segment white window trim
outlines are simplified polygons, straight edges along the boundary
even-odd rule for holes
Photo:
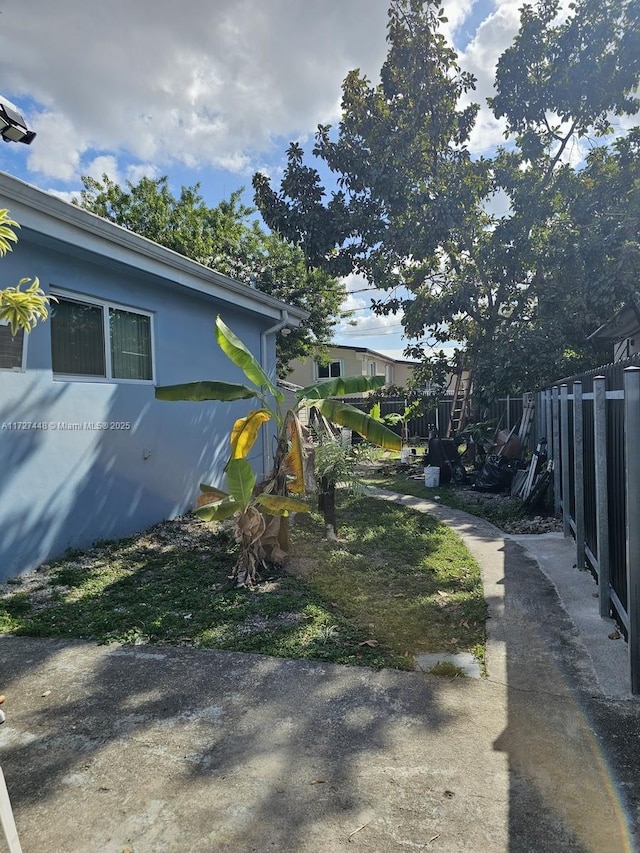
[[[51,295],[77,302],[93,305],[102,308],[104,345],[105,349],[105,367],[106,377],[59,373],[53,372],[53,381],[71,381],[110,384],[130,384],[154,386],[156,382],[156,369],[155,346],[154,313],[137,307],[89,296],[81,293],[53,287],[49,289]],[[130,379],[112,378],[111,373],[111,354],[109,320],[109,308],[136,313],[148,317],[150,321],[150,334],[152,379]]]
[[[340,364],[340,377],[319,377],[319,367],[321,366],[317,360],[314,360],[314,379],[318,380],[330,378],[341,378],[345,376],[344,367],[344,359],[340,358],[334,358],[325,365],[330,367],[330,365],[336,362]]]
[[[22,344],[22,354],[21,365],[19,366],[9,368],[5,367],[0,367],[0,372],[17,373],[22,373],[26,372],[27,352],[28,339],[29,333],[24,329]],[[9,325],[9,321],[5,319],[0,319],[0,325],[7,326]]]

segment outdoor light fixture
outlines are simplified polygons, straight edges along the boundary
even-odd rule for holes
[[[27,130],[26,121],[13,104],[0,94],[0,134],[5,142],[22,142],[26,144],[31,144],[37,133]]]

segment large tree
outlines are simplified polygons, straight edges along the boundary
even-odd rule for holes
[[[83,176],[84,189],[80,192],[79,205],[86,209],[235,279],[310,312],[308,318],[299,329],[277,337],[278,370],[281,376],[286,376],[288,363],[295,358],[319,354],[331,339],[345,293],[344,286],[326,271],[312,268],[307,264],[302,250],[278,235],[265,232],[254,217],[255,210],[241,203],[241,188],[215,207],[206,206],[198,186],[182,187],[178,197],[171,192],[167,177],[153,179],[144,177],[136,185],[128,181],[124,188],[104,175],[101,181]]]
[[[634,276],[618,274],[625,258],[637,253],[638,141],[633,133],[610,144],[614,116],[635,115],[640,105],[634,94],[640,79],[640,19],[637,0],[575,0],[568,17],[560,18],[558,0],[546,0],[522,7],[520,32],[498,63],[491,109],[505,122],[508,143],[489,158],[472,156],[468,142],[480,107],[470,101],[475,79],[459,67],[457,55],[440,31],[443,14],[439,0],[392,0],[389,11],[388,54],[376,86],[356,70],[343,83],[342,118],[337,129],[320,125],[312,152],[333,171],[339,189],[329,195],[298,144],[291,144],[281,188],[275,191],[264,175],[253,176],[256,202],[269,226],[300,246],[311,264],[335,272],[360,271],[375,287],[389,290],[389,296],[372,304],[379,313],[400,312],[413,356],[424,351],[424,340],[460,342],[461,356],[475,371],[476,387],[486,395],[529,387],[599,357],[586,344],[586,335],[634,291]],[[587,144],[592,147],[585,166],[568,157]]]

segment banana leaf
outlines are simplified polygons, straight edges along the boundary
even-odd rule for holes
[[[384,377],[380,376],[373,377],[361,376],[349,376],[345,377],[338,377],[319,381],[296,392],[296,401],[323,399],[355,393],[361,393],[382,387],[385,383]]]
[[[234,498],[241,509],[245,509],[251,501],[256,480],[255,475],[250,465],[246,459],[231,459],[226,466],[227,484],[232,497]]]
[[[311,507],[305,502],[288,497],[263,493],[256,497],[256,503],[270,515],[286,516],[291,512],[310,512]]]
[[[271,381],[257,360],[244,344],[229,328],[219,316],[216,319],[216,339],[218,344],[228,358],[245,373],[246,377],[257,386],[267,388],[276,400],[282,403],[284,396]]]
[[[385,426],[354,407],[347,404],[332,400],[318,400],[312,404],[330,421],[356,431],[366,440],[381,447],[392,450],[400,450],[402,446],[401,438]]]
[[[260,430],[262,424],[270,420],[271,416],[269,412],[261,409],[252,411],[245,417],[236,420],[232,429],[230,440],[232,459],[245,458],[254,445]]]
[[[304,443],[300,423],[297,417],[293,412],[289,411],[285,417],[284,427],[289,444],[289,451],[285,458],[285,462],[288,473],[294,478],[288,485],[288,490],[299,495],[305,493],[305,466]]]
[[[202,519],[206,521],[222,521],[232,516],[241,509],[233,497],[229,496],[222,500],[212,504],[208,504],[195,510],[195,514]]]
[[[200,507],[220,501],[229,496],[228,494],[220,489],[204,484],[200,484],[201,493],[197,500],[198,507]]]
[[[215,400],[228,402],[237,400],[255,398],[257,395],[255,391],[246,386],[241,384],[212,381],[199,381],[195,382],[157,387],[155,391],[156,399],[166,401],[196,401]]]

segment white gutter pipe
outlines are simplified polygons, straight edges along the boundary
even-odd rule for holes
[[[267,337],[278,332],[289,325],[289,316],[287,310],[281,310],[281,320],[271,327],[261,333],[261,366],[270,379],[275,383],[276,376],[275,361],[274,362],[272,371],[267,370],[267,360],[268,356]]]

